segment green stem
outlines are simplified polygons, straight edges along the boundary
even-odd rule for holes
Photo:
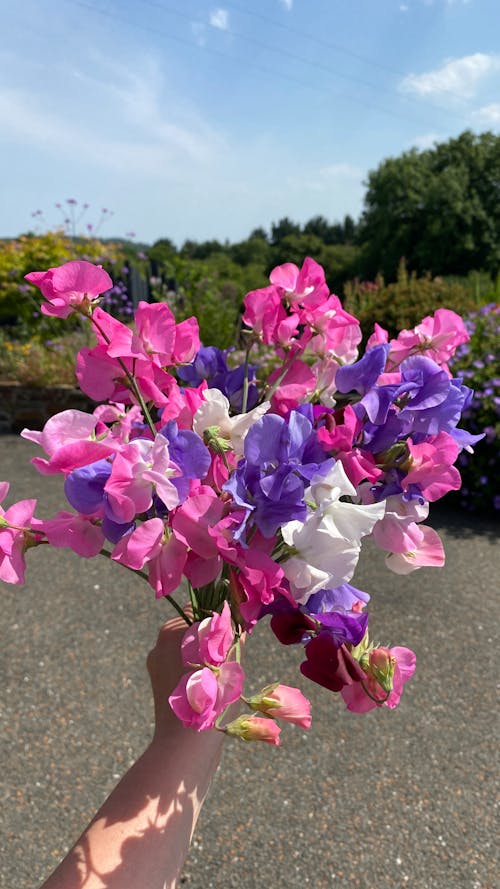
[[[246,350],[244,366],[243,395],[242,393],[242,408],[241,413],[246,413],[247,409],[249,386],[248,374],[249,366],[249,359],[251,350],[253,346],[253,342],[250,342]]]
[[[118,357],[117,361],[124,372],[131,387],[139,402],[142,411],[148,425],[153,435],[156,436],[157,431],[146,403],[139,388],[134,374],[130,373],[122,359]],[[112,342],[92,315],[90,317],[92,323],[99,332],[105,341],[109,344]]]
[[[289,368],[291,363],[290,359],[288,359],[283,367],[282,372],[274,382],[270,388],[265,394],[265,400],[269,401],[283,380]]]

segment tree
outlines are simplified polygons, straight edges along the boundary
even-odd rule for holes
[[[271,243],[274,245],[278,245],[286,237],[293,235],[301,235],[301,229],[300,225],[294,222],[287,217],[284,217],[276,223],[272,223],[271,228]]]
[[[372,276],[381,271],[387,279],[395,280],[400,259],[404,257],[409,270],[424,274],[465,274],[472,269],[484,269],[495,275],[500,267],[500,138],[491,133],[476,135],[468,130],[456,138],[425,151],[411,150],[398,157],[385,160],[368,178],[368,188],[358,238],[363,246],[365,275]]]

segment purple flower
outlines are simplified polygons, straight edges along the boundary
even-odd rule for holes
[[[252,513],[252,519],[265,537],[272,537],[281,525],[292,520],[304,520],[306,513],[304,494],[305,487],[314,474],[331,467],[331,460],[325,460],[325,454],[319,443],[311,422],[304,415],[292,410],[287,420],[277,415],[266,415],[254,424],[247,433],[244,446],[244,457],[223,488],[231,493],[235,502],[247,510],[247,521]]]
[[[104,487],[111,474],[111,464],[107,459],[103,459],[73,471],[67,476],[64,485],[64,490],[67,500],[74,509],[86,515],[92,515],[100,510],[104,502]]]
[[[360,360],[353,364],[340,367],[337,371],[335,378],[335,385],[340,392],[347,393],[354,390],[363,395],[375,385],[378,378],[384,371],[390,349],[390,344],[379,344],[368,350]]]

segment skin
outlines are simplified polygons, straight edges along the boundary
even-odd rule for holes
[[[190,842],[199,814],[220,760],[224,735],[216,730],[198,732],[183,727],[168,706],[167,699],[184,671],[180,656],[180,642],[187,626],[179,617],[162,626],[155,646],[148,655],[147,664],[152,686],[155,709],[155,729],[153,739],[142,755],[120,781],[66,857],[40,889],[171,889],[175,889],[189,848]]]

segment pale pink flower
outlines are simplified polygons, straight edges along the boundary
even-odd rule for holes
[[[158,433],[154,441],[146,439],[137,439],[124,446],[121,452],[117,454],[113,462],[111,474],[105,485],[105,490],[115,521],[125,523],[133,520],[135,516],[147,511],[152,504],[155,492],[170,511],[179,503],[178,491],[168,478],[179,474],[178,468],[170,462],[167,438]]]
[[[106,437],[99,441],[95,440],[95,431],[99,421],[95,415],[72,409],[57,413],[47,421],[42,431],[22,429],[21,436],[38,444],[49,457],[49,461],[36,457],[31,461],[41,474],[67,473],[75,469],[107,457],[117,449],[117,443]]]
[[[430,527],[413,523],[405,528],[405,545],[409,548],[404,551],[391,552],[385,559],[387,567],[395,573],[404,575],[422,567],[442,567],[445,562],[445,555],[442,542],[437,532]]]

